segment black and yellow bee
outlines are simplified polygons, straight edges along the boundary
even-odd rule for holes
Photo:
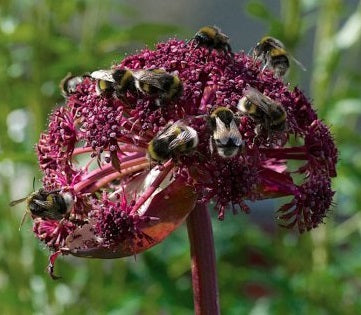
[[[110,96],[114,95],[119,98],[122,99],[127,91],[135,92],[136,91],[156,98],[156,105],[161,106],[166,102],[173,101],[182,95],[183,89],[183,85],[178,76],[170,74],[161,69],[145,70],[136,70],[132,71],[127,69],[117,69],[115,70],[99,70],[92,73],[91,76],[95,79],[97,79],[97,84],[96,88],[98,94]]]
[[[97,80],[96,89],[98,95],[113,96],[113,95],[119,98],[123,98],[127,91],[135,91],[135,87],[133,73],[131,70],[125,69],[117,69],[115,70],[98,70],[91,73],[91,77]]]
[[[58,190],[48,191],[42,188],[32,193],[26,197],[16,200],[12,201],[10,204],[11,207],[22,202],[26,202],[26,211],[21,224],[22,224],[26,214],[29,213],[33,216],[43,218],[43,219],[60,220],[69,214],[71,210],[74,203],[74,199],[70,193],[62,193]]]
[[[262,129],[266,131],[268,136],[270,133],[277,132],[283,132],[286,128],[286,124],[287,114],[285,110],[281,104],[273,100],[256,89],[251,87],[247,87],[244,91],[244,95],[239,101],[237,107],[239,111],[243,114],[251,116],[258,124],[255,131],[258,136],[262,131]]]
[[[289,56],[300,66],[302,70],[305,70],[304,66],[296,59],[288,53],[283,43],[279,40],[275,38],[269,36],[265,36],[257,43],[253,51],[254,58],[259,59],[263,62],[264,66],[269,68],[274,71],[275,75],[278,77],[283,77],[287,72],[290,66]]]
[[[182,95],[183,91],[183,86],[182,82],[178,76],[168,73],[161,69],[154,69],[150,70],[138,70],[133,72],[133,76],[135,81],[135,85],[136,89],[146,95],[152,96],[156,98],[156,104],[161,107],[165,102],[169,102],[174,100],[178,98]]]
[[[214,26],[205,26],[200,28],[193,38],[188,41],[194,40],[196,44],[196,48],[200,46],[206,47],[210,49],[215,49],[219,51],[223,51],[232,55],[233,55],[231,47],[229,43],[229,37],[223,33],[221,31],[218,27]]]
[[[60,83],[60,88],[62,93],[64,97],[68,97],[72,94],[75,93],[78,85],[83,82],[83,81],[86,77],[90,77],[90,76],[86,74],[79,76],[74,76],[70,73],[68,73],[62,80]]]
[[[185,155],[190,153],[194,151],[197,146],[199,142],[197,131],[191,127],[187,126],[181,120],[176,122],[168,125],[155,136],[150,142],[148,146],[148,157],[152,160],[160,162],[168,160],[171,158],[176,158],[181,155]]]
[[[208,119],[210,127],[212,131],[212,135],[210,139],[210,149],[212,154],[215,147],[220,157],[226,158],[230,158],[235,156],[239,151],[242,147],[244,143],[238,127],[239,123],[238,119],[231,110],[225,107],[217,107],[211,114]]]

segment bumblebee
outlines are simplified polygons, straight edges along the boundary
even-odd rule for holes
[[[230,158],[235,156],[243,145],[243,141],[238,126],[239,122],[237,118],[231,110],[225,107],[218,107],[213,111],[209,117],[209,124],[211,129],[213,133],[210,139],[210,149],[212,154],[216,147],[217,152],[221,157],[226,158]]]
[[[116,70],[99,70],[92,73],[91,76],[97,80],[97,84],[96,88],[99,95],[114,95],[119,98],[122,99],[127,91],[133,92],[138,91],[142,93],[157,98],[155,103],[159,106],[163,105],[164,101],[171,101],[181,96],[183,91],[183,85],[178,76],[172,75],[161,69],[145,70],[135,70],[133,71],[125,69],[118,69]]]
[[[89,75],[75,76],[74,76],[70,73],[68,73],[62,80],[60,84],[60,88],[62,93],[64,97],[68,97],[72,94],[75,93],[78,85],[83,82],[84,78],[89,77]]]
[[[239,100],[237,107],[240,112],[244,114],[248,115],[254,119],[258,124],[256,128],[256,135],[259,135],[264,128],[265,132],[266,130],[268,137],[270,132],[283,132],[286,128],[286,121],[287,115],[285,110],[281,104],[277,102],[266,96],[256,89],[251,87],[247,87],[244,92],[244,96]]]
[[[138,70],[133,72],[133,76],[135,81],[135,86],[137,90],[146,95],[156,97],[156,104],[159,106],[163,106],[164,102],[172,101],[178,98],[182,95],[183,91],[183,85],[181,80],[177,75],[173,75],[161,69],[154,69],[150,70]]]
[[[197,146],[199,142],[197,131],[191,127],[187,126],[182,121],[178,121],[173,124],[170,124],[158,133],[150,142],[148,146],[148,157],[152,160],[162,162],[182,155],[191,153]]]
[[[283,77],[287,72],[290,66],[289,56],[300,66],[302,70],[306,70],[302,64],[292,56],[288,53],[283,43],[279,40],[270,36],[266,36],[261,39],[256,45],[253,51],[253,55],[255,59],[260,59],[263,63],[265,67],[272,69],[277,77]]]
[[[21,223],[22,224],[24,220],[26,214],[29,213],[35,217],[39,217],[43,219],[60,220],[70,213],[72,207],[74,203],[73,196],[69,193],[60,193],[60,190],[47,191],[42,188],[32,193],[28,196],[18,200],[12,201],[10,204],[11,207],[22,202],[26,201],[26,211]]]
[[[97,94],[100,95],[111,96],[115,95],[117,97],[121,99],[125,94],[129,90],[135,90],[133,72],[127,69],[117,69],[115,70],[98,70],[91,73],[91,77],[97,80],[96,89]]]
[[[209,50],[214,49],[233,55],[231,47],[229,43],[229,37],[223,33],[221,31],[218,27],[214,26],[204,26],[197,32],[193,38],[188,41],[194,40],[196,44],[196,49],[200,46],[209,48]]]

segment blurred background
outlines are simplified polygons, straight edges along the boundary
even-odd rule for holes
[[[33,148],[42,130],[46,129],[47,116],[54,107],[63,103],[57,84],[69,72],[78,74],[94,69],[105,68],[144,47],[170,37],[189,38],[203,25],[217,25],[230,36],[233,49],[248,52],[265,33],[282,40],[296,58],[306,66],[307,73],[294,66],[288,78],[292,85],[297,85],[311,97],[320,117],[330,125],[341,152],[337,178],[332,183],[336,191],[335,204],[324,225],[304,235],[275,226],[274,217],[277,201],[256,203],[251,215],[226,216],[224,223],[213,218],[222,314],[361,314],[361,139],[360,126],[361,104],[361,2],[350,0],[276,0],[226,1],[182,0],[169,2],[160,0],[103,1],[0,0],[0,139],[0,314],[7,314],[156,314],[193,314],[189,250],[185,225],[164,242],[135,258],[107,261],[63,257],[57,261],[56,272],[64,277],[57,281],[52,281],[45,271],[49,252],[32,236],[30,219],[18,231],[24,207],[9,208],[8,202],[31,193],[33,177],[41,178]]]

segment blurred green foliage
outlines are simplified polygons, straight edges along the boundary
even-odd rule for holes
[[[64,278],[56,282],[51,280],[45,272],[48,252],[33,238],[29,220],[18,233],[22,207],[11,211],[8,206],[9,200],[22,197],[31,191],[32,176],[40,178],[33,149],[41,131],[46,128],[46,119],[53,106],[63,102],[57,84],[68,71],[77,74],[109,65],[146,44],[150,46],[165,36],[189,34],[180,28],[170,25],[147,23],[139,19],[136,10],[115,0],[99,1],[50,1],[2,0],[0,10],[0,82],[1,90],[0,107],[2,111],[0,122],[0,187],[1,191],[0,250],[0,314],[111,314],[193,314],[190,272],[189,250],[185,227],[181,228],[163,243],[137,257],[110,261],[88,260],[66,257],[59,260],[56,269]],[[296,233],[255,223],[252,216],[226,217],[225,222],[214,222],[222,314],[361,314],[361,252],[360,248],[361,220],[361,162],[360,136],[361,94],[361,79],[359,63],[361,52],[361,4],[352,7],[347,0],[280,0],[281,12],[273,12],[266,1],[251,0],[245,7],[249,14],[265,23],[270,34],[281,39],[292,51],[306,44],[306,37],[310,29],[315,29],[313,63],[308,72],[312,98],[321,118],[330,123],[341,153],[337,177],[334,181],[337,204],[324,225],[312,232],[300,236]],[[292,82],[296,82],[296,72],[290,76]]]

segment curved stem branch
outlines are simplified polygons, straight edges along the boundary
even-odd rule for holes
[[[210,217],[206,205],[198,203],[188,217],[187,222],[188,233],[190,244],[192,271],[192,278],[194,298],[195,312],[196,315],[206,315],[204,314],[216,315],[220,314],[219,305],[219,299],[217,279],[215,257],[214,244],[212,228]]]

